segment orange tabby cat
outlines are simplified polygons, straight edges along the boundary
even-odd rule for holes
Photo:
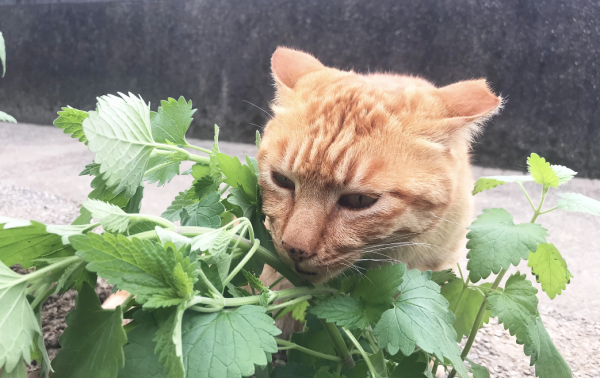
[[[266,126],[258,155],[264,212],[268,220],[274,243],[280,256],[308,281],[319,283],[334,277],[360,260],[403,261],[410,268],[437,270],[456,267],[472,209],[472,180],[469,162],[470,144],[481,123],[497,112],[502,100],[492,93],[484,80],[464,81],[440,88],[420,78],[390,74],[359,74],[326,67],[311,55],[286,48],[278,48],[272,58],[272,69],[277,91],[272,107],[274,116]],[[267,267],[261,278],[266,282],[273,282],[275,272]]]

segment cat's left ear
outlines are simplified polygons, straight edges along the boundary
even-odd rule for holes
[[[277,84],[280,89],[294,89],[300,78],[310,73],[324,69],[324,65],[311,55],[303,52],[283,47],[279,47],[272,56],[271,62],[272,74]]]
[[[453,84],[437,89],[437,93],[442,100],[448,112],[448,117],[446,121],[447,132],[454,134],[454,133],[459,132],[469,138],[479,130],[479,125],[484,121],[498,112],[502,105],[502,99],[491,91],[485,80],[476,80],[464,81]]]

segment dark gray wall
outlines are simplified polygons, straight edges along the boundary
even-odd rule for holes
[[[273,0],[242,1],[192,0],[64,3],[48,0],[0,0],[0,16],[0,28],[7,41],[8,68],[6,77],[0,81],[0,108],[23,122],[50,124],[60,106],[69,105],[86,110],[94,108],[95,96],[120,91],[138,93],[156,105],[161,98],[182,95],[193,100],[198,110],[192,128],[193,136],[211,138],[213,123],[221,125],[223,139],[252,142],[256,126],[265,124],[267,115],[244,100],[266,109],[273,90],[269,73],[269,59],[277,45],[286,45],[310,51],[328,65],[360,71],[394,71],[422,75],[440,86],[468,78],[487,77],[495,89],[508,100],[504,112],[489,123],[475,150],[477,163],[485,165],[512,168],[524,168],[524,159],[533,150],[555,163],[567,165],[590,177],[600,177],[600,135],[599,118],[600,77],[598,66],[600,43],[600,3],[596,0],[546,1],[538,0],[380,0],[376,1],[340,0],[311,0],[295,1]]]

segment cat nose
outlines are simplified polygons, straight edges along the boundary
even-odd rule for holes
[[[311,252],[308,252],[304,250],[286,243],[282,241],[282,244],[284,248],[287,252],[290,257],[295,263],[299,263],[307,260],[314,256],[315,254]]]

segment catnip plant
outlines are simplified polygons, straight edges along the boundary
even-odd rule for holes
[[[2,33],[0,31],[0,64],[2,67],[2,79],[5,75],[6,71],[6,54],[5,43],[4,38]],[[16,119],[10,115],[2,111],[0,111],[0,122],[11,122],[16,123]]]
[[[71,225],[47,225],[34,221],[0,218],[0,365],[3,377],[26,377],[25,367],[33,358],[41,367],[40,376],[107,378],[127,377],[298,378],[433,377],[438,368],[446,369],[450,377],[490,377],[486,368],[466,359],[480,326],[495,316],[523,347],[539,378],[571,378],[571,371],[549,337],[537,309],[537,290],[522,272],[515,272],[500,286],[509,267],[525,260],[550,299],[562,293],[572,276],[555,244],[547,242],[548,232],[537,222],[539,217],[559,209],[600,215],[600,202],[578,194],[564,193],[555,207],[544,209],[547,192],[569,182],[576,172],[550,164],[534,153],[528,159],[529,175],[488,177],[477,180],[473,194],[511,182],[520,187],[533,211],[530,223],[516,224],[506,209],[486,209],[468,228],[468,272],[421,272],[397,263],[362,269],[361,274],[345,274],[323,285],[310,285],[278,258],[264,223],[256,159],[247,156],[243,161],[220,152],[217,126],[211,150],[189,144],[185,137],[195,111],[185,98],[163,100],[155,113],[139,96],[99,96],[96,110],[86,112],[65,106],[54,124],[87,145],[96,157],[80,174],[94,176],[89,197],[83,202],[80,214]],[[60,339],[61,350],[52,362],[47,357],[40,322],[43,304],[50,295],[63,294],[74,287],[77,291],[76,305],[66,319],[67,327]],[[177,174],[190,176],[190,188],[178,194],[161,217],[139,213],[146,184],[166,185]],[[114,310],[103,309],[94,289],[98,275],[131,295]],[[261,282],[258,278],[266,263],[295,285],[291,289],[273,290],[277,282]],[[303,330],[284,340],[274,321],[288,315],[304,324]],[[521,184],[526,181],[538,183],[542,194],[537,205]],[[9,267],[16,264],[34,270],[24,275],[13,272]],[[286,350],[287,364],[273,359],[274,353]],[[180,163],[193,161],[191,169],[180,173]],[[493,283],[479,283],[494,274]],[[459,343],[464,336],[468,338],[462,351]]]

